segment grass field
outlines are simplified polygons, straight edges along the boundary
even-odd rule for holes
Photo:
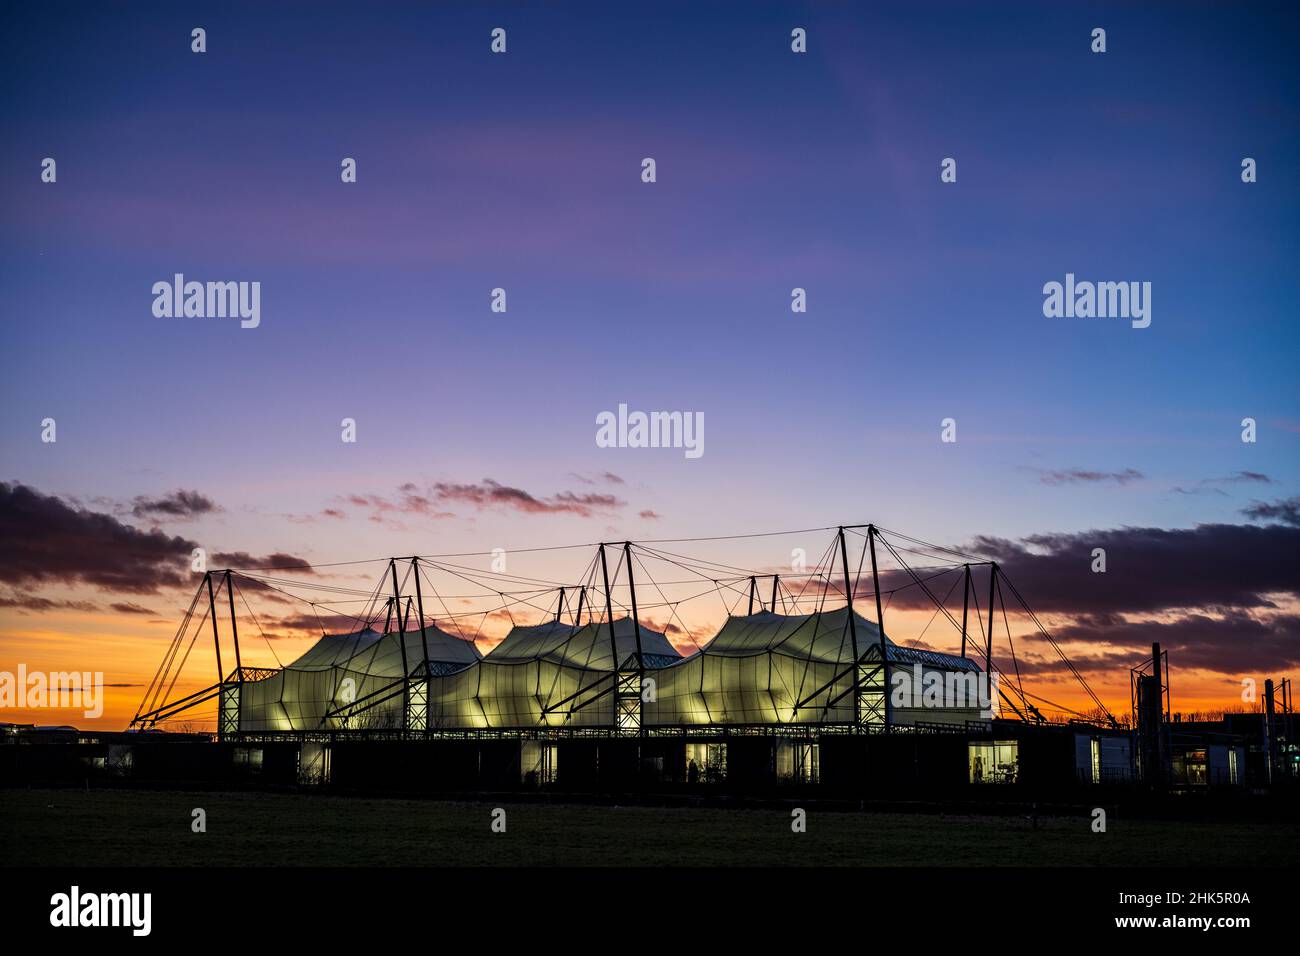
[[[1300,838],[1300,825],[1109,820],[1106,834],[1092,833],[1089,818],[1042,818],[1035,829],[1027,818],[893,813],[809,812],[806,833],[792,833],[790,810],[635,807],[515,803],[505,805],[507,832],[491,833],[492,803],[373,799],[300,794],[50,790],[0,790],[0,865],[21,865],[524,865],[1079,865],[1130,866],[1136,861],[1162,866],[1291,864]],[[206,810],[206,833],[191,832],[192,809]]]

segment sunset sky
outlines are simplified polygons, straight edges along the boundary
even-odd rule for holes
[[[1157,640],[1169,649],[1176,711],[1240,706],[1240,679],[1292,675],[1300,661],[1299,121],[1294,4],[1026,4],[991,13],[974,4],[387,4],[222,4],[196,13],[172,4],[14,4],[0,12],[1,201],[0,669],[102,671],[109,688],[104,728],[128,722],[199,582],[188,567],[194,546],[237,568],[453,553],[508,549],[512,574],[576,583],[592,551],[522,552],[546,546],[784,531],[867,521],[998,560],[1114,711],[1128,712],[1128,672]],[[1152,283],[1152,323],[1043,317],[1043,284],[1066,277]],[[703,413],[705,453],[596,446],[596,416],[619,407]],[[261,282],[261,320],[154,317],[151,286],[178,273],[195,280]],[[815,560],[832,540],[822,532],[673,546],[672,550],[757,571],[788,567],[795,546]],[[247,665],[291,659],[313,639],[300,610],[262,595],[254,607],[271,646],[243,622]],[[1082,708],[1082,694],[1015,617],[1022,666],[1044,697]],[[885,620],[893,637],[953,651],[952,634],[922,633],[930,614],[901,604]],[[368,589],[384,568],[377,562],[296,577]],[[88,724],[77,711],[0,710],[0,721]],[[198,645],[177,693],[211,682],[211,645]],[[705,637],[724,613],[718,601],[686,605],[681,617]],[[508,53],[492,55],[489,33],[507,28]],[[808,53],[790,52],[792,28],[808,30]],[[496,619],[479,636],[484,651],[507,627]],[[357,159],[358,182],[340,182],[342,158]],[[807,289],[808,312],[791,313],[792,288]],[[944,157],[957,159],[957,183],[939,182]],[[207,29],[207,53],[190,52],[193,27]],[[1089,51],[1095,26],[1107,29],[1107,53]],[[508,312],[489,311],[495,287],[508,290]],[[1258,182],[1241,182],[1242,158],[1257,160]],[[1090,572],[1095,547],[1107,549],[1107,573]],[[357,442],[340,441],[341,419],[357,421]],[[641,182],[642,158],[656,159],[657,182]],[[940,442],[943,419],[956,419],[957,442]],[[57,160],[57,182],[41,182],[44,158]],[[1245,417],[1257,421],[1257,442],[1241,441]],[[57,422],[57,442],[41,441],[45,418]]]

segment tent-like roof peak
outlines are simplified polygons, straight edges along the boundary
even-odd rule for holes
[[[610,629],[607,623],[589,621],[579,626],[559,620],[535,625],[516,625],[484,659],[493,663],[513,663],[543,659],[571,666],[605,670],[613,669],[613,659],[610,647]],[[654,663],[661,658],[680,658],[680,654],[662,632],[641,625],[638,629],[642,654]],[[614,637],[620,664],[636,654],[637,637],[629,617],[615,618],[613,625]]]

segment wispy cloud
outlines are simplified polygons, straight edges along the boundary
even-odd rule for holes
[[[423,492],[413,483],[407,482],[400,486],[392,496],[356,493],[345,495],[342,501],[353,506],[371,511],[371,520],[383,520],[394,515],[417,516],[433,519],[455,518],[454,512],[438,510],[429,494]],[[324,513],[329,517],[340,518],[346,517],[340,509],[326,509]]]
[[[1085,483],[1110,483],[1124,485],[1145,479],[1144,474],[1132,468],[1127,468],[1120,471],[1103,471],[1079,469],[1051,470],[1040,473],[1040,480],[1043,484],[1054,485]]]
[[[164,518],[187,520],[222,510],[213,500],[196,491],[180,489],[157,497],[138,496],[134,498],[131,507],[131,514],[137,518]]]
[[[607,484],[622,485],[626,483],[622,477],[614,473],[607,471],[595,476],[590,476],[571,472],[569,476],[586,485],[594,485],[602,482]]]
[[[1274,480],[1264,473],[1252,471],[1238,471],[1231,475],[1220,478],[1203,479],[1190,487],[1181,485],[1171,488],[1174,492],[1187,495],[1206,494],[1212,494],[1227,497],[1229,493],[1220,486],[1239,484],[1275,484]]]
[[[94,613],[102,609],[92,601],[52,599],[21,591],[7,595],[0,595],[0,608],[8,608],[20,611],[31,611],[41,613],[65,610]]]
[[[434,485],[434,494],[438,501],[468,504],[478,509],[501,508],[532,514],[567,513],[585,517],[616,510],[624,506],[625,502],[610,494],[563,491],[549,496],[538,496],[519,488],[501,484],[488,477],[477,483],[439,483]]]
[[[115,602],[109,605],[111,609],[120,613],[141,615],[156,616],[158,612],[133,602]]]

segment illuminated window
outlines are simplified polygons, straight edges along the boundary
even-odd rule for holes
[[[263,748],[247,747],[235,747],[233,753],[234,764],[237,768],[251,772],[258,772],[262,769],[263,761]]]
[[[776,755],[776,771],[779,779],[797,783],[816,783],[819,776],[819,744],[806,741],[779,740],[777,744]]]
[[[322,785],[330,783],[331,755],[329,747],[325,744],[313,742],[304,742],[301,746],[299,754],[299,766],[298,779],[300,784],[313,785]]]
[[[983,783],[1006,784],[1015,783],[1018,778],[1018,741],[994,741],[996,742],[969,742],[968,749],[970,782],[977,784]]]
[[[686,743],[685,748],[686,772],[687,782],[691,784],[718,782],[726,778],[726,743]]]
[[[542,786],[552,784],[556,781],[558,769],[558,750],[557,745],[543,741],[524,740],[521,752],[521,776],[524,783],[533,786]]]

